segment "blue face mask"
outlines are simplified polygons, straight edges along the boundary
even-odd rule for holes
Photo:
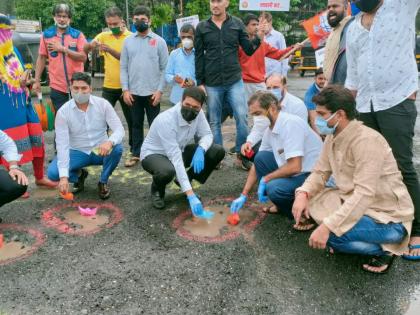
[[[282,90],[278,88],[275,88],[269,91],[280,101],[283,97],[283,93]]]
[[[339,122],[338,121],[334,127],[329,127],[328,125],[328,121],[329,121],[337,114],[335,113],[334,113],[327,119],[322,118],[321,116],[317,116],[316,119],[315,123],[317,128],[321,135],[327,135],[334,134]]]

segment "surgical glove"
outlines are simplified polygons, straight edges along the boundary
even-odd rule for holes
[[[261,178],[258,188],[258,196],[259,202],[264,203],[265,203],[269,201],[269,199],[266,194],[266,188],[267,184],[265,181],[265,177]]]
[[[192,160],[191,165],[193,168],[195,174],[199,174],[204,168],[205,157],[204,159],[205,150],[200,146],[198,146],[196,150]]]
[[[233,201],[230,208],[231,213],[238,213],[240,209],[242,209],[247,200],[247,197],[243,194],[241,194],[241,196]]]
[[[204,210],[201,202],[195,194],[194,194],[187,196],[190,206],[191,209],[194,216],[202,219],[209,220],[213,218],[214,214],[212,211],[210,211]]]

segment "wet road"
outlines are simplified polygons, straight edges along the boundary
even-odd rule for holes
[[[309,234],[292,231],[290,221],[279,215],[265,217],[249,216],[249,223],[239,226],[237,235],[225,227],[218,242],[197,242],[182,229],[184,211],[188,209],[187,203],[175,187],[168,189],[167,210],[159,211],[153,209],[148,199],[150,178],[138,167],[126,169],[121,165],[111,180],[112,198],[108,201],[121,210],[123,214],[120,222],[95,234],[83,236],[65,234],[41,224],[44,210],[59,206],[72,207],[67,203],[58,199],[54,193],[42,192],[31,186],[32,197],[28,200],[21,200],[0,209],[0,215],[5,223],[15,223],[42,231],[47,237],[43,246],[28,258],[0,267],[0,314],[244,314],[420,314],[420,278],[420,265],[397,259],[389,275],[375,276],[361,271],[362,258],[343,255],[330,255],[325,252],[309,249],[307,245]],[[223,169],[214,173],[207,184],[196,188],[207,204],[218,203],[218,209],[226,204],[229,197],[237,197],[247,174],[235,168],[233,158],[228,156]],[[88,189],[76,200],[83,202],[89,200],[97,202],[96,191],[98,168],[92,168],[86,184]],[[301,98],[313,78],[299,78],[293,74],[289,81],[290,91]],[[417,134],[415,142],[417,167],[420,160],[420,138]],[[52,154],[52,134],[47,134],[48,153]],[[232,122],[228,122],[225,132],[230,133]]]

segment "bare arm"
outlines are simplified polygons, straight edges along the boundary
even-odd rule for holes
[[[282,178],[289,177],[299,174],[302,170],[302,157],[295,157],[288,159],[286,164],[285,164],[273,172],[265,176],[264,177],[266,182],[268,182],[274,179],[278,178]]]

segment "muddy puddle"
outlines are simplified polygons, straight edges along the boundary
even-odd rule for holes
[[[225,205],[211,205],[204,208],[207,210],[213,211],[215,214],[212,220],[208,221],[196,218],[190,218],[186,219],[183,223],[182,228],[190,233],[195,236],[202,237],[207,237],[211,238],[221,236],[224,234],[231,232],[242,232],[244,229],[244,225],[248,224],[257,217],[257,213],[256,212],[246,208],[246,207],[239,212],[240,220],[239,224],[235,226],[231,225],[227,223],[227,218],[230,214],[229,206]]]
[[[105,212],[99,213],[93,216],[82,216],[78,210],[70,210],[62,213],[61,215],[64,222],[68,224],[71,228],[82,231],[86,232],[90,232],[95,230],[104,225],[108,224],[110,220],[109,214]]]
[[[0,262],[5,261],[11,259],[17,258],[26,254],[32,249],[32,247],[20,241],[15,241],[7,242],[5,241],[0,249]]]

